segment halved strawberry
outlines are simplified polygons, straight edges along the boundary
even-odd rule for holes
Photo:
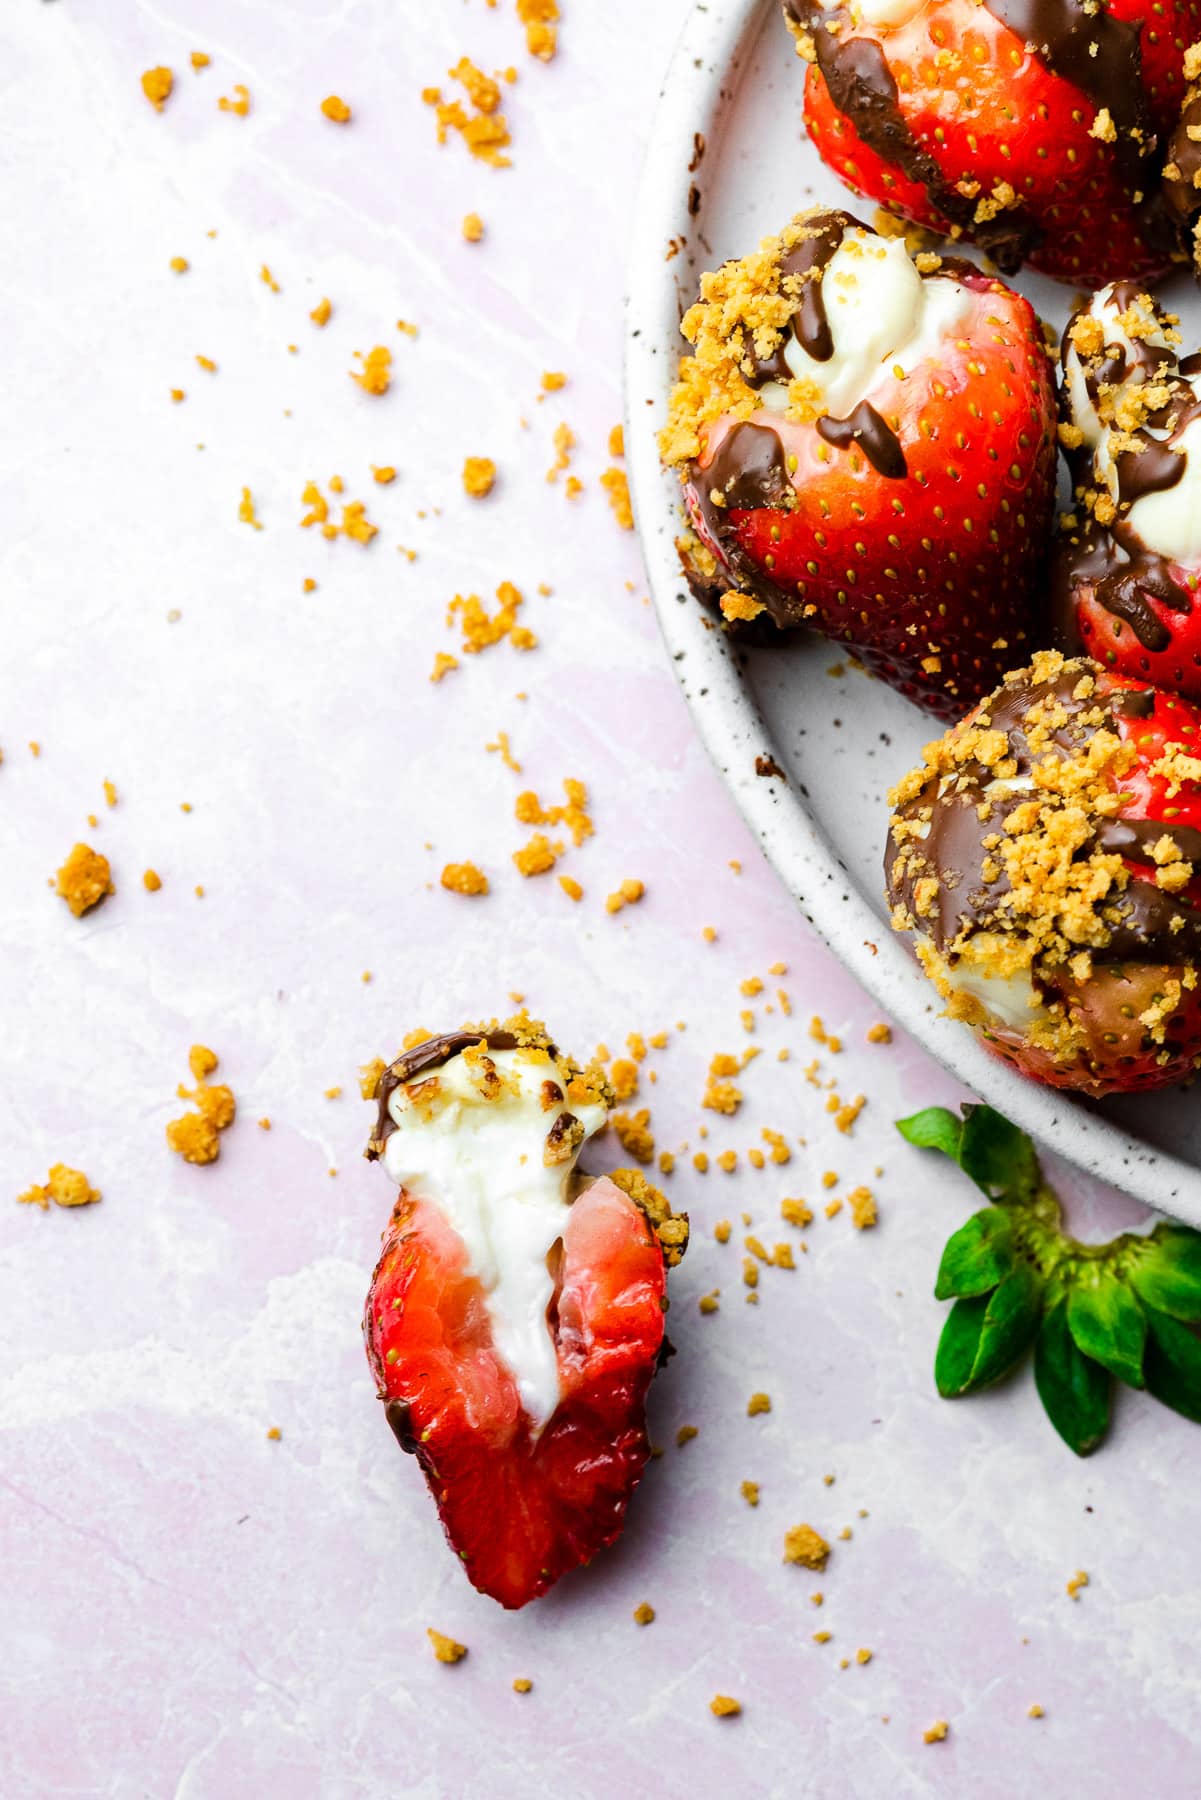
[[[423,1154],[399,1142],[433,1118],[443,1147],[446,1133],[462,1135],[462,1159],[433,1161],[456,1171],[461,1191],[399,1193],[371,1285],[363,1324],[368,1356],[394,1434],[421,1464],[450,1542],[473,1585],[509,1608],[521,1607],[616,1538],[648,1455],[644,1398],[665,1351],[666,1264],[682,1255],[688,1228],[636,1171],[589,1181],[571,1175],[575,1155],[554,1158],[563,1168],[562,1205],[552,1200],[544,1244],[530,1215],[540,1202],[506,1185],[514,1170],[543,1168],[543,1136],[580,1075],[526,1029],[512,1050],[512,1034],[493,1031],[472,1056],[470,1032],[418,1046],[390,1072],[373,1149],[394,1160]],[[468,1243],[449,1215],[486,1191],[491,1175],[498,1189],[480,1241],[493,1247],[487,1270],[473,1265]],[[505,1234],[534,1284],[520,1319],[503,1313],[516,1290],[501,1270]],[[493,1125],[511,1105],[518,1134],[509,1159]],[[551,1394],[539,1374],[539,1339],[551,1356]],[[539,1125],[539,1082],[558,1089]],[[501,1340],[521,1348],[522,1370],[506,1355]],[[543,1294],[541,1315],[527,1309],[531,1292]]]
[[[1064,520],[1052,569],[1057,639],[1067,650],[1085,650],[1108,668],[1201,699],[1201,354],[1183,355],[1178,322],[1135,282],[1120,281],[1099,292],[1069,320],[1062,343],[1064,439],[1073,476],[1075,511]]]
[[[661,444],[666,461],[679,466],[693,535],[680,546],[692,586],[733,622],[765,617],[778,628],[805,625],[848,645],[869,669],[942,717],[954,717],[1024,657],[1031,625],[1031,599],[1050,524],[1056,455],[1049,366],[1036,317],[1026,300],[968,265],[925,254],[911,260],[901,239],[880,237],[842,212],[802,214],[757,253],[702,278],[701,299],[682,323],[695,354],[684,359]]]
[[[1091,664],[1049,652],[1013,674],[960,725],[926,750],[925,765],[898,787],[886,863],[894,926],[917,934],[918,955],[955,1016],[975,1026],[994,1051],[1039,1082],[1096,1096],[1163,1087],[1193,1075],[1201,1063],[1201,708]]]
[[[1094,285],[1114,276],[1153,277],[1180,257],[1178,233],[1158,193],[1165,144],[1177,123],[1185,93],[1185,50],[1201,33],[1201,0],[1062,0],[1054,6],[1030,0],[861,0],[851,5],[812,0],[783,0],[799,51],[812,63],[806,78],[805,120],[818,151],[853,189],[922,226],[982,245],[1008,273],[1027,263],[1059,279]]]

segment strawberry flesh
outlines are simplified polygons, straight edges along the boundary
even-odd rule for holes
[[[548,1320],[558,1362],[559,1404],[542,1430],[534,1434],[512,1374],[496,1353],[484,1289],[468,1267],[466,1247],[435,1204],[403,1192],[397,1202],[369,1292],[364,1327],[368,1356],[392,1428],[403,1448],[418,1456],[447,1534],[472,1584],[508,1608],[520,1608],[616,1539],[648,1456],[644,1399],[664,1349],[666,1282],[663,1253],[643,1211],[611,1181],[604,1177],[588,1186],[565,1213],[562,1239],[552,1252],[558,1270]]]

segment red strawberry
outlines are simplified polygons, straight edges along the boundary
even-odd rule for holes
[[[1053,577],[1057,638],[1067,649],[1083,649],[1110,669],[1201,699],[1201,355],[1181,358],[1177,323],[1133,282],[1122,281],[1100,292],[1071,319],[1062,339],[1064,436],[1073,473],[1076,509],[1058,541]]]
[[[918,955],[955,1015],[974,1025],[996,1053],[1044,1084],[1099,1095],[1169,1086],[1201,1069],[1201,708],[1089,663],[1044,652],[926,752],[926,763],[898,788],[886,863],[895,926],[918,934]]]
[[[701,298],[682,323],[696,353],[684,359],[661,444],[665,460],[679,466],[694,535],[680,546],[693,587],[734,622],[760,617],[781,629],[806,625],[850,646],[867,667],[940,716],[953,717],[994,684],[1026,651],[1032,590],[1053,508],[1055,451],[1049,367],[1035,315],[1025,299],[965,264],[923,255],[913,262],[899,239],[883,239],[844,214],[820,211],[801,216],[755,255],[702,277]]]
[[[1027,263],[1059,279],[1092,285],[1121,274],[1143,279],[1162,273],[1179,254],[1177,228],[1159,197],[1160,168],[1185,95],[1185,48],[1201,34],[1201,0],[974,0],[861,0],[853,7],[816,0],[783,0],[799,51],[812,63],[806,78],[805,120],[820,155],[857,191],[924,227],[981,244],[1008,273]]]
[[[672,1218],[665,1201],[633,1171],[585,1185],[565,1171],[568,1194],[554,1238],[544,1246],[547,1301],[537,1329],[547,1335],[557,1393],[546,1419],[531,1418],[516,1373],[498,1345],[500,1282],[488,1286],[471,1264],[468,1245],[436,1198],[401,1189],[371,1284],[364,1323],[368,1357],[395,1436],[420,1461],[448,1537],[472,1583],[510,1609],[522,1606],[616,1539],[649,1453],[644,1397],[665,1350],[666,1262],[678,1260],[686,1240],[686,1221]],[[397,1138],[439,1100],[429,1094],[431,1075],[444,1086],[465,1038],[459,1036],[427,1043],[393,1066],[381,1104],[381,1129],[371,1148],[390,1157],[384,1129],[396,1123],[395,1093],[405,1101]],[[462,1130],[496,1153],[488,1112],[508,1104],[503,1088],[518,1078],[521,1049],[509,1059],[505,1034],[493,1032],[475,1067],[481,1080],[502,1084]],[[491,1233],[527,1230],[510,1201],[492,1211]],[[550,1080],[565,1091],[572,1085],[551,1046]],[[477,1163],[463,1175],[464,1192],[491,1172]],[[531,1164],[543,1152],[536,1138],[520,1156]]]

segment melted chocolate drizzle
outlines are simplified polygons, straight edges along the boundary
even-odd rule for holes
[[[771,382],[788,383],[795,376],[786,356],[787,343],[793,334],[810,358],[823,363],[833,357],[834,345],[824,300],[823,273],[841,245],[848,228],[870,229],[842,210],[832,210],[809,220],[810,235],[798,242],[781,261],[779,271],[781,288],[788,278],[802,278],[795,309],[776,347],[768,357],[754,357],[755,371],[745,379],[753,389]]]
[[[722,493],[726,508],[745,509],[780,506],[790,498],[793,491],[783,445],[778,433],[769,426],[740,421],[727,433],[708,468],[695,476],[707,496],[714,490]]]
[[[468,1047],[484,1042],[490,1050],[510,1050],[518,1047],[518,1037],[504,1030],[488,1033],[461,1030],[429,1039],[402,1053],[381,1076],[377,1092],[378,1109],[376,1127],[365,1154],[368,1160],[378,1160],[388,1139],[397,1128],[389,1108],[390,1098],[397,1088],[441,1067]]]
[[[897,434],[870,402],[864,400],[857,405],[845,420],[824,416],[817,421],[816,428],[818,435],[833,447],[843,449],[858,445],[872,466],[887,479],[904,479],[908,473],[907,461]]]
[[[1023,787],[993,798],[984,792],[993,775],[979,764],[967,764],[957,782],[939,796],[939,777],[933,776],[922,793],[899,810],[902,819],[930,814],[926,839],[908,841],[902,869],[897,869],[899,845],[890,831],[885,864],[890,903],[902,903],[921,923],[940,953],[952,955],[961,933],[1009,927],[1003,903],[1011,888],[1000,857],[984,843],[1003,837],[1006,817],[1031,797]],[[1062,706],[1067,720],[1050,734],[1052,744],[1066,757],[1083,754],[1097,725],[1081,718],[1099,707],[1114,720],[1151,715],[1155,691],[1108,686],[1095,665],[1068,664],[1052,681],[1036,685],[1027,671],[1020,681],[1009,682],[982,706],[980,723],[1005,733],[1019,780],[1051,752],[1046,746],[1033,753],[1023,725],[1032,705],[1052,698]],[[1091,951],[1095,964],[1160,962],[1172,966],[1201,956],[1201,908],[1158,887],[1153,880],[1132,876],[1126,888],[1103,906],[1101,917],[1111,933],[1106,947]],[[1098,821],[1094,837],[1080,854],[1098,846],[1136,864],[1152,864],[1151,847],[1166,835],[1174,841],[1184,859],[1201,864],[1201,830],[1174,825],[1171,820],[1126,817]],[[933,875],[939,882],[934,913],[918,913],[917,883]],[[1078,699],[1075,689],[1088,666],[1098,675],[1093,695]],[[998,872],[986,879],[984,869],[988,863]]]

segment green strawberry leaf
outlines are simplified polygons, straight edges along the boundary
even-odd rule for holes
[[[990,1199],[1022,1203],[1033,1198],[1041,1178],[1032,1140],[988,1106],[964,1104],[962,1122],[944,1107],[929,1108],[896,1123],[901,1134],[916,1147],[937,1149],[959,1164]]]
[[[977,1213],[949,1239],[944,1248],[935,1288],[935,1298],[942,1299],[980,1295],[993,1289],[1012,1268],[1015,1256],[1011,1216],[1004,1208],[990,1207]]]
[[[989,1197],[1020,1203],[1032,1198],[1039,1184],[1039,1168],[1033,1144],[1029,1137],[988,1106],[966,1105],[959,1158],[962,1168]]]
[[[1067,1321],[1072,1338],[1080,1351],[1132,1387],[1140,1388],[1144,1385],[1143,1362],[1147,1329],[1146,1318],[1137,1296],[1118,1276],[1098,1265],[1087,1272],[1097,1278],[1087,1283],[1079,1282],[1071,1287],[1067,1300]]]
[[[1147,1306],[1187,1323],[1201,1323],[1201,1234],[1186,1227],[1160,1225],[1145,1242],[1145,1250],[1130,1265],[1129,1282]]]
[[[940,1394],[948,1398],[975,1392],[1001,1379],[1012,1368],[1034,1338],[1041,1314],[1042,1282],[1032,1268],[1021,1263],[1010,1271],[991,1294],[958,1299],[949,1315],[936,1353],[935,1378]]]
[[[1079,1457],[1091,1454],[1102,1443],[1109,1426],[1111,1380],[1107,1370],[1081,1352],[1069,1328],[1067,1302],[1061,1300],[1045,1315],[1037,1338],[1034,1355],[1034,1382],[1047,1415],[1058,1434]]]
[[[1158,1400],[1195,1422],[1201,1423],[1201,1340],[1183,1324],[1160,1312],[1148,1308],[1146,1315],[1148,1334],[1144,1364],[1146,1387]]]
[[[916,1147],[937,1149],[957,1163],[960,1159],[960,1147],[963,1131],[962,1122],[946,1107],[931,1107],[897,1122],[897,1128],[905,1139]]]

